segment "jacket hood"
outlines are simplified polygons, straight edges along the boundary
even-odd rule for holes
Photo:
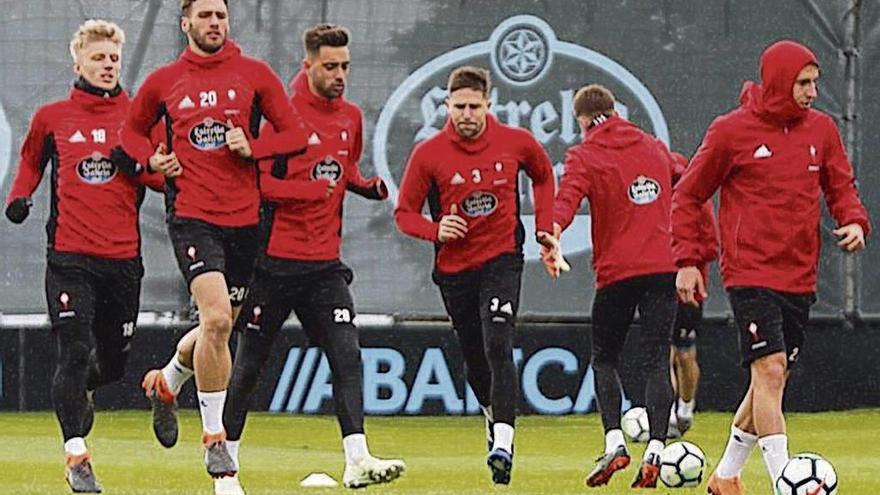
[[[594,126],[587,131],[583,142],[606,148],[612,148],[616,149],[629,147],[643,139],[644,133],[634,124],[615,115],[607,118],[607,120]]]
[[[760,64],[761,84],[749,80],[744,84],[740,94],[740,101],[743,106],[764,119],[778,124],[787,125],[801,120],[809,114],[809,109],[801,108],[793,98],[793,86],[800,71],[807,65],[819,65],[816,56],[805,46],[791,40],[783,40],[770,45],[762,54]]]

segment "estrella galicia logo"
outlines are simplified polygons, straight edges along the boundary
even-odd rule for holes
[[[343,174],[343,169],[340,163],[336,159],[329,155],[328,155],[313,166],[311,173],[311,177],[313,180],[326,179],[335,182],[339,181]]]
[[[628,189],[628,195],[631,201],[638,205],[645,205],[654,202],[659,196],[661,192],[661,186],[656,180],[643,176],[638,176],[630,185]]]
[[[226,143],[225,133],[229,130],[225,123],[213,119],[209,117],[198,123],[192,127],[189,133],[189,139],[191,144],[197,149],[204,151],[209,151],[218,149],[224,147]]]
[[[483,191],[476,191],[464,199],[461,203],[461,207],[465,214],[471,217],[487,216],[494,212],[498,204],[498,200],[496,196],[491,193]]]
[[[581,131],[572,109],[574,95],[580,84],[599,80],[619,97],[615,107],[619,115],[635,122],[669,145],[669,135],[665,118],[656,100],[644,84],[626,68],[611,58],[579,44],[558,39],[552,27],[541,18],[531,15],[517,15],[503,20],[486,39],[475,41],[437,56],[420,67],[413,67],[410,75],[396,88],[383,106],[373,133],[373,162],[377,172],[387,185],[390,197],[397,199],[397,186],[403,175],[403,166],[414,144],[429,138],[439,132],[447,119],[445,82],[451,69],[464,64],[490,67],[494,85],[489,97],[493,114],[504,124],[528,129],[545,148],[554,161],[557,175],[562,174],[565,149],[581,141]],[[590,250],[590,215],[582,210],[568,229],[574,233],[563,237],[560,243],[564,254]],[[534,210],[526,176],[520,173],[517,186],[526,238],[534,236]],[[529,261],[541,257],[537,243],[524,243],[524,255]]]
[[[110,159],[96,152],[79,161],[76,167],[77,175],[83,182],[93,185],[99,185],[108,183],[116,176],[117,169]]]

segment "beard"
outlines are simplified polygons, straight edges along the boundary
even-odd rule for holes
[[[335,81],[331,79],[323,84],[319,83],[314,85],[317,91],[322,97],[330,100],[341,97],[344,92],[344,86],[341,90],[335,85]]]
[[[224,46],[226,39],[225,34],[217,45],[213,44],[208,40],[207,35],[200,35],[195,27],[191,27],[189,34],[198,48],[202,51],[209,54],[215,54]]]
[[[471,122],[467,125],[459,124],[455,126],[460,136],[471,139],[479,135],[482,130],[483,126],[479,123]]]

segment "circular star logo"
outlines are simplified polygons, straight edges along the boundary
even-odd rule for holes
[[[504,35],[496,47],[496,53],[499,69],[510,80],[523,83],[534,79],[546,65],[548,60],[548,49],[547,42],[542,34],[530,26],[522,26],[514,29]]]

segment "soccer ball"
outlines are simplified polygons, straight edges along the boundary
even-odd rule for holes
[[[670,444],[660,453],[660,480],[669,488],[693,487],[701,484],[706,461],[704,454],[699,447],[689,442],[682,441]]]
[[[624,433],[632,440],[636,442],[645,442],[649,439],[650,433],[650,429],[648,415],[646,409],[642,407],[635,407],[628,410],[622,418],[621,427]]]
[[[810,453],[799,453],[790,458],[775,483],[775,495],[836,495],[838,483],[836,473],[830,463],[819,455]]]

